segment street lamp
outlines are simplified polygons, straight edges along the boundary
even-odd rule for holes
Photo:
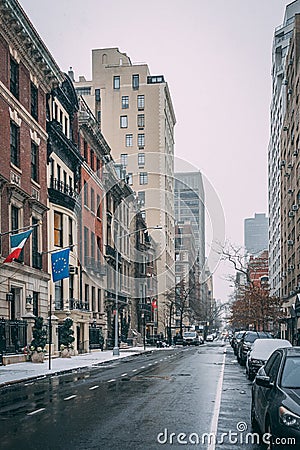
[[[119,350],[118,333],[118,311],[119,307],[118,303],[119,303],[118,299],[119,281],[119,257],[118,246],[117,244],[116,247],[116,259],[115,282],[115,342],[113,350],[113,356],[119,356],[120,352]],[[162,229],[162,226],[156,226],[152,227],[148,227],[133,231],[133,232],[118,236],[115,237],[116,245],[117,241],[124,237],[130,236],[139,232],[142,231],[146,232],[147,230],[152,229],[156,230],[158,229]],[[144,349],[145,347],[145,340],[144,342]]]

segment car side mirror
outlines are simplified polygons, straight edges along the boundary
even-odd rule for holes
[[[259,386],[261,386],[267,388],[272,388],[274,385],[275,384],[270,381],[270,377],[267,376],[257,375],[255,379],[255,383]]]

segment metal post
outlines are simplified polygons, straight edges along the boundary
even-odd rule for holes
[[[143,318],[143,341],[144,351],[146,348],[146,343],[145,328],[145,314],[144,312],[142,316]]]
[[[50,302],[49,319],[49,370],[51,370],[51,354],[52,336],[52,294],[50,294]]]
[[[115,356],[119,356],[118,334],[118,293],[119,285],[118,287],[119,281],[119,255],[118,248],[116,240],[117,238],[115,239],[116,247],[116,256],[115,260],[116,260],[115,281],[115,345],[113,349],[113,355]]]

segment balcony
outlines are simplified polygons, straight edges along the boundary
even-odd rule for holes
[[[50,183],[50,187],[48,189],[49,196],[50,202],[54,203],[72,210],[74,210],[75,205],[78,197],[78,192],[71,187],[71,186],[66,183],[55,178],[51,177]]]
[[[76,310],[85,311],[89,311],[89,303],[78,299],[71,298],[70,300],[69,298],[69,306],[70,310]]]
[[[93,257],[85,257],[85,267],[88,271],[92,271],[98,275],[101,276],[105,276],[106,274],[106,266],[102,264],[101,263],[101,262],[97,260]]]

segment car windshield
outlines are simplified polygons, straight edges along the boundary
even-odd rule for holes
[[[194,332],[185,332],[184,335],[184,337],[195,337],[196,333]]]
[[[287,357],[286,360],[282,376],[281,386],[287,388],[300,388],[300,356],[296,357],[292,356],[294,357]]]
[[[244,339],[246,342],[253,343],[258,339],[266,339],[271,338],[273,337],[269,334],[267,333],[263,333],[259,332],[261,333],[253,333],[246,335],[245,335]]]

